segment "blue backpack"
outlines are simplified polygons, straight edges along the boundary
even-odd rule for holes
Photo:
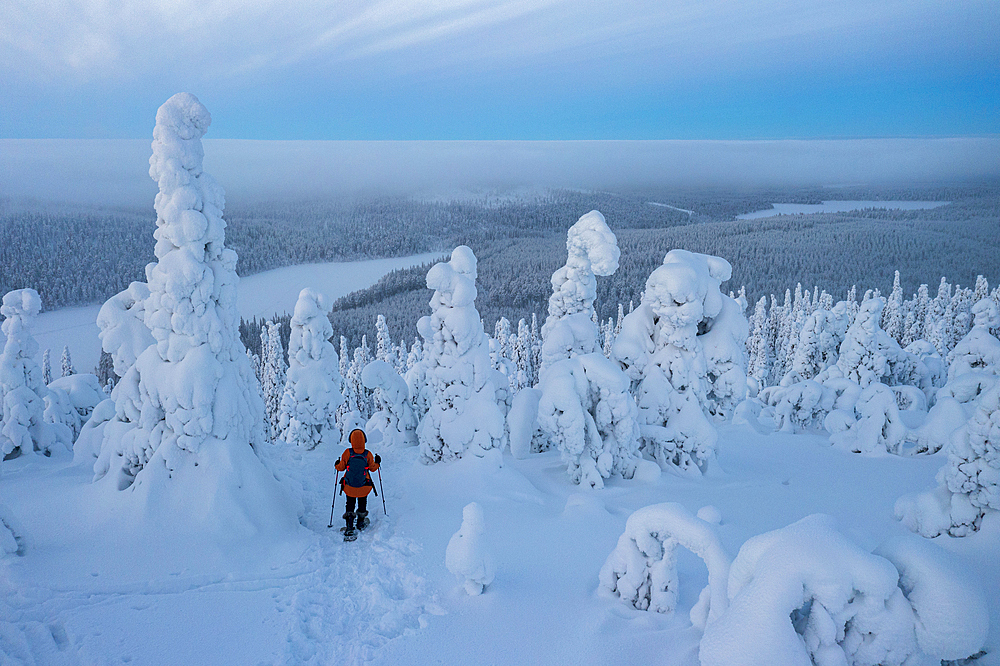
[[[352,451],[348,461],[343,481],[347,485],[354,487],[372,486],[374,491],[374,485],[368,473],[368,452],[366,449],[361,454]]]

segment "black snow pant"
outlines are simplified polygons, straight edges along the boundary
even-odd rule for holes
[[[364,517],[367,516],[367,496],[358,498],[346,496],[346,511],[344,515],[347,528],[353,528],[355,524],[354,520],[357,515],[358,523],[363,522]]]

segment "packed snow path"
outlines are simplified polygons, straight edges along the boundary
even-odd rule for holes
[[[286,484],[299,489],[306,510],[302,521],[308,530],[290,559],[288,548],[278,548],[279,553],[240,553],[219,558],[228,566],[202,571],[195,558],[184,559],[161,544],[121,544],[98,533],[86,533],[57,525],[70,517],[90,488],[88,470],[69,466],[69,460],[10,460],[3,483],[11,504],[0,509],[0,516],[17,515],[25,520],[12,522],[20,547],[19,554],[0,561],[0,664],[51,665],[146,663],[218,664],[231,663],[357,664],[375,660],[380,646],[427,623],[425,615],[443,613],[429,598],[424,579],[413,570],[417,543],[399,535],[396,520],[383,514],[381,498],[369,497],[372,523],[355,543],[344,543],[340,530],[345,499],[339,494],[333,529],[328,527],[334,478],[333,463],[340,451],[328,446],[308,453],[282,446],[272,449],[270,463]],[[68,531],[71,553],[49,552],[49,537]],[[56,492],[39,502],[25,485],[57,486]],[[213,545],[192,539],[184,549],[202,550],[211,561]],[[136,571],[129,571],[125,558],[143,561]],[[392,476],[394,464],[385,467]]]

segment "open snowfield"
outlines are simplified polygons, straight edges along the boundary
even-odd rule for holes
[[[422,264],[440,257],[440,252],[402,257],[351,262],[335,262],[285,267],[264,272],[241,278],[237,305],[241,317],[247,320],[269,318],[276,314],[291,313],[301,288],[309,286],[325,294],[331,301],[374,284],[382,277],[394,270]],[[79,372],[92,372],[100,358],[101,347],[96,320],[101,304],[88,306],[67,308],[41,313],[34,323],[33,334],[41,350],[50,349],[53,367],[57,368],[61,352],[65,345],[69,346],[74,365]]]
[[[286,543],[214,543],[197,535],[160,535],[154,524],[139,532],[100,505],[88,467],[73,466],[68,451],[48,459],[29,455],[6,463],[0,486],[4,515],[12,517],[23,555],[0,563],[0,661],[5,664],[342,664],[660,663],[695,666],[700,635],[687,616],[708,576],[701,561],[684,550],[679,560],[680,600],[674,615],[639,611],[598,593],[598,573],[633,510],[655,503],[675,500],[693,512],[710,503],[722,512],[721,536],[731,556],[747,538],[819,511],[834,516],[841,530],[867,550],[889,537],[909,534],[891,515],[897,496],[930,487],[943,458],[864,457],[829,448],[825,438],[806,435],[761,435],[738,426],[722,428],[718,464],[705,480],[665,474],[653,482],[612,480],[603,491],[584,490],[570,483],[555,451],[516,461],[506,452],[501,466],[485,458],[428,466],[418,463],[415,448],[390,450],[372,444],[382,455],[386,516],[379,498],[371,497],[373,523],[356,543],[343,543],[337,528],[344,501],[339,496],[334,529],[327,528],[337,446],[306,453],[275,447],[269,456],[272,468],[305,505],[302,531]],[[479,597],[469,597],[444,567],[445,548],[470,500],[483,506],[488,541],[497,570],[495,582]],[[982,664],[1000,664],[1000,567],[1000,523],[993,514],[980,532],[963,539],[939,538],[934,541],[958,556],[985,591],[990,603],[991,631]]]

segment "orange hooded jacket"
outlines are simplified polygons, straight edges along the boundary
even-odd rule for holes
[[[350,433],[349,438],[352,447],[345,450],[341,457],[335,464],[335,469],[340,472],[346,471],[352,452],[358,454],[365,452],[366,436],[362,430],[356,429]],[[370,485],[359,487],[350,486],[342,478],[341,483],[344,493],[350,497],[365,497],[370,493],[374,486]],[[373,454],[369,451],[367,455],[367,465],[369,472],[378,470],[379,466],[375,461]]]

